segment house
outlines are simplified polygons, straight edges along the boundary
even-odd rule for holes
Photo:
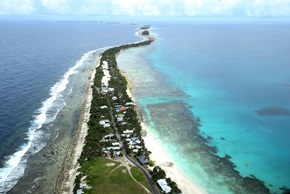
[[[103,139],[110,138],[114,136],[114,134],[111,134],[104,136]]]
[[[133,142],[137,144],[140,144],[142,142],[137,138],[139,137],[133,137],[131,138],[132,142]]]
[[[110,134],[105,136],[99,141],[102,142],[107,142],[112,141],[111,138],[112,136],[113,138],[114,134]]]
[[[134,130],[124,130],[123,133],[126,134],[130,134],[134,132]]]
[[[120,111],[126,111],[126,107],[122,107],[124,106],[120,107]]]
[[[113,142],[112,145],[115,146],[119,146],[121,144],[118,142]]]
[[[142,165],[148,164],[149,162],[145,157],[144,155],[140,155],[142,156],[138,156],[137,158]]]
[[[126,125],[128,123],[126,122],[121,122],[121,125]]]
[[[85,192],[81,189],[78,189],[77,192],[77,194],[83,194]]]
[[[136,144],[140,144],[142,142],[138,139],[134,142],[136,142]]]
[[[102,126],[105,128],[106,128],[110,127],[110,123],[107,123]]]
[[[162,190],[163,191],[166,193],[170,193],[171,191],[171,187],[169,186],[168,185],[165,179],[161,179],[157,180],[157,182],[158,184]]]
[[[132,137],[131,140],[135,142],[137,139],[138,141],[138,137]]]
[[[135,145],[135,143],[130,140],[129,141],[129,145]]]
[[[124,117],[120,116],[117,117],[117,122],[120,122],[124,120]]]
[[[122,137],[126,138],[130,138],[130,134],[121,134]],[[127,140],[130,141],[130,139]]]
[[[89,186],[85,183],[80,183],[80,187],[81,189],[86,188]]]
[[[116,89],[112,88],[102,87],[102,92],[103,94],[107,94],[108,92],[112,92]]]
[[[104,120],[100,120],[102,121],[99,121],[100,126],[101,125],[105,125],[106,124]]]
[[[102,120],[106,123],[110,123],[110,120],[106,119]]]
[[[126,107],[122,106],[119,106],[115,108],[117,112],[124,111],[126,111]]]
[[[108,92],[112,92],[116,89],[113,88],[108,88]]]
[[[128,106],[134,106],[136,104],[133,102],[126,102],[125,105]]]
[[[105,128],[110,127],[110,122],[107,118],[106,120],[103,120],[99,121],[99,124],[103,126]]]
[[[120,147],[118,146],[114,147],[109,147],[101,149],[104,151],[115,150],[120,150]]]

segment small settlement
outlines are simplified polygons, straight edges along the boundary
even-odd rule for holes
[[[95,157],[111,157],[109,158],[122,157],[125,155],[134,159],[142,165],[154,165],[149,156],[150,152],[146,149],[141,133],[141,127],[135,108],[135,104],[128,95],[126,91],[127,87],[127,81],[121,74],[118,68],[116,60],[116,56],[121,50],[134,47],[151,44],[151,40],[141,42],[112,48],[106,51],[101,55],[100,66],[96,68],[96,72],[93,89],[93,98],[90,111],[91,115],[88,124],[88,133],[82,153],[79,159],[80,167],[87,160],[91,160]],[[165,174],[159,175],[158,172],[164,172],[158,167],[159,171],[153,170],[155,177],[159,177],[155,184],[160,186],[160,190],[166,193],[181,193],[176,184],[172,189],[172,185],[166,183]],[[81,173],[76,177],[74,193],[83,193],[84,188],[89,189],[89,185],[86,184],[85,175]]]

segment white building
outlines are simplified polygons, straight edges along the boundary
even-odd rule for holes
[[[172,192],[171,191],[171,187],[169,186],[168,185],[165,179],[160,179],[158,180],[157,181],[157,182],[162,190],[166,193]]]
[[[125,134],[130,134],[134,132],[134,130],[126,130],[122,132]]]
[[[121,144],[119,142],[115,142],[111,144],[114,146],[119,146]]]
[[[125,105],[127,106],[131,106],[129,105],[133,106],[136,104],[133,102],[126,102]]]

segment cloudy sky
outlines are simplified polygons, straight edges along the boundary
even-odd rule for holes
[[[290,16],[290,0],[0,0],[0,15],[79,15],[126,16],[230,16],[241,17],[245,16],[250,17],[281,17]]]

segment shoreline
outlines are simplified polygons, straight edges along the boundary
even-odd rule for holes
[[[59,181],[61,181],[55,191],[58,193],[68,194],[73,192],[74,186],[74,182],[78,172],[79,165],[78,160],[82,152],[82,150],[85,144],[85,139],[87,135],[88,127],[87,122],[89,121],[90,115],[91,102],[93,97],[92,94],[92,90],[91,86],[94,85],[94,80],[96,68],[100,65],[100,58],[96,60],[96,62],[91,75],[86,93],[86,97],[83,105],[78,126],[78,132],[71,146],[71,153],[66,160],[67,161],[63,170],[63,178]],[[143,119],[143,113],[140,107],[136,105],[135,109],[139,118],[142,130],[142,134],[146,135],[142,137],[146,147],[151,152],[150,159],[154,161],[156,166],[160,166],[173,181],[175,181],[183,193],[193,194],[191,193],[201,194],[205,193],[197,184],[185,176],[182,172],[172,161],[168,156],[164,150],[162,146],[150,133],[146,126],[146,124]],[[134,101],[136,101],[132,93],[133,88],[134,90],[134,83],[126,77],[126,72],[120,69],[121,74],[125,77],[128,83],[126,91],[129,97]],[[150,35],[146,36],[141,35],[141,32],[138,32],[138,36],[142,37],[149,40],[155,41],[157,39]],[[122,53],[120,52],[118,55]]]
[[[167,176],[169,177],[178,184],[178,186],[184,194],[205,194],[206,192],[202,190],[197,183],[196,183],[187,177],[177,165],[172,161],[164,150],[162,146],[154,136],[155,135],[151,134],[146,125],[146,123],[143,118],[143,113],[141,108],[137,105],[136,108],[136,112],[139,118],[140,118],[140,122],[142,129],[142,134],[146,134],[142,137],[143,139],[146,147],[150,152],[151,150],[150,159],[155,162],[155,166],[159,166],[165,171]],[[127,88],[127,93],[130,98],[135,102],[137,101],[133,95],[134,83],[126,76],[126,72],[122,70],[121,71],[122,75],[125,77],[128,83]]]
[[[72,153],[68,156],[66,166],[65,166],[63,178],[58,188],[56,188],[56,192],[59,193],[68,194],[73,193],[74,183],[76,177],[78,173],[79,164],[78,161],[79,157],[81,156],[82,150],[85,144],[85,140],[87,135],[88,129],[87,121],[88,122],[90,117],[90,113],[91,103],[93,97],[92,88],[94,84],[94,80],[96,71],[96,69],[100,64],[100,58],[99,56],[96,60],[94,67],[93,67],[91,75],[90,75],[86,91],[85,100],[82,106],[82,107],[79,124],[78,125],[77,134],[71,146]]]
[[[146,148],[153,153],[151,155],[151,160],[155,161],[156,166],[158,165],[162,167],[168,176],[169,176],[178,184],[179,188],[184,192],[181,193],[205,193],[193,180],[186,176],[186,173],[179,167],[172,162],[163,148],[161,143],[158,138],[156,139],[153,134],[151,134],[146,125],[146,120],[145,122],[143,118],[142,120],[143,115],[142,111],[139,106],[136,106],[136,111],[141,122],[142,131],[144,131],[145,137],[143,137],[145,144]],[[134,88],[134,83],[128,79],[127,75],[126,77],[126,72],[121,70],[119,71],[123,73],[122,74],[126,79],[128,83],[126,90],[127,93],[131,99],[135,102],[136,102],[136,100],[132,94],[132,92]],[[71,184],[72,186],[70,188],[72,191],[73,187],[73,183],[74,185],[73,179],[71,179],[72,182],[66,184]],[[77,168],[75,169],[71,169],[70,173],[71,172],[76,174]],[[82,120],[81,116],[80,118],[80,122]],[[142,36],[143,38],[146,36]],[[118,54],[122,54],[121,52]],[[75,137],[78,138],[80,137]]]
[[[172,161],[164,150],[162,146],[154,136],[148,129],[144,120],[143,114],[142,110],[138,104],[135,108],[137,114],[142,128],[142,134],[144,134],[143,139],[146,147],[150,152],[151,150],[150,159],[155,162],[155,166],[160,166],[166,173],[168,177],[169,177],[178,184],[178,186],[184,194],[193,194],[191,193],[200,194],[205,194],[205,193],[200,186],[186,176],[179,167],[175,165],[173,161]],[[136,102],[133,92],[135,85],[133,81],[128,78],[125,71],[118,66],[122,75],[124,76],[127,82],[127,89],[126,91],[129,97],[135,102]],[[138,36],[148,40],[156,41],[158,39],[150,35],[141,35],[142,31],[140,31],[135,34]],[[121,54],[123,53],[118,53]]]

